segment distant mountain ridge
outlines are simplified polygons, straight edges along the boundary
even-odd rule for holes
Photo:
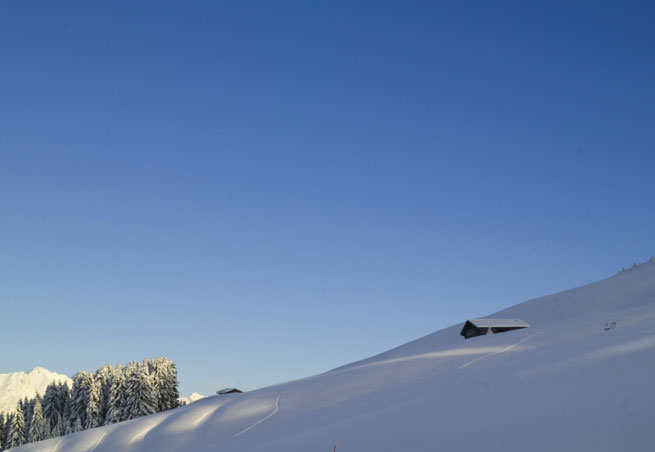
[[[189,396],[185,397],[180,397],[178,400],[187,404],[189,404],[197,401],[206,397],[206,396],[200,394],[196,392],[192,392]]]
[[[29,399],[35,397],[37,393],[43,396],[48,385],[54,382],[65,383],[72,388],[72,380],[68,376],[50,371],[41,367],[36,367],[29,372],[19,372],[0,374],[0,413],[5,412],[13,412],[20,400],[26,397]]]

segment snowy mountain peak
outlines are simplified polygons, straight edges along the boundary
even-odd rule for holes
[[[0,413],[14,411],[19,401],[25,397],[30,398],[35,397],[37,393],[43,395],[48,385],[53,382],[57,382],[66,383],[72,387],[72,380],[67,376],[50,371],[42,367],[36,367],[28,372],[19,372],[0,374]]]
[[[196,392],[192,393],[186,397],[180,397],[178,400],[182,401],[188,404],[195,402],[206,397],[206,396],[200,394]]]

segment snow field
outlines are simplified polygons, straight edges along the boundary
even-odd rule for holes
[[[616,276],[589,285],[522,303],[492,315],[501,318],[520,318],[531,324],[530,328],[465,340],[458,335],[461,323],[370,358],[318,375],[242,394],[209,397],[182,408],[87,431],[14,449],[18,452],[141,452],[208,451],[237,452],[286,452],[331,451],[335,442],[339,444],[338,451],[410,452],[460,449],[467,442],[489,450],[574,451],[650,450],[655,438],[655,264],[647,263]],[[604,331],[605,322],[616,322],[616,329]]]

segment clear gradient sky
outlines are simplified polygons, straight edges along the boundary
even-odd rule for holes
[[[182,392],[210,393],[224,385],[250,389],[314,374],[385,350],[473,316],[482,316],[524,300],[600,279],[655,253],[655,7],[653,2],[407,1],[56,1],[3,0],[0,11],[0,373],[43,367],[64,373],[163,354],[177,361]]]

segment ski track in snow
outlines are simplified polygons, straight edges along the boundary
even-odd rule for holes
[[[502,349],[479,357],[472,360],[458,367],[457,370],[462,369],[467,367],[479,361],[494,355],[504,353],[518,346],[527,341],[533,337],[542,333],[539,331],[528,336],[524,338],[518,342],[514,344],[509,345]]]
[[[254,428],[258,425],[267,420],[277,413],[279,410],[279,404],[281,396],[278,396],[275,403],[275,407],[273,411],[263,418],[257,421],[245,429],[232,436],[232,438],[235,438],[249,431]]]
[[[64,439],[59,439],[59,440],[55,445],[51,451],[52,452],[56,452],[58,449],[60,445],[60,444],[63,440]]]
[[[110,428],[106,428],[102,435],[94,445],[88,452],[92,452],[96,450],[99,445],[103,442],[106,436],[109,432],[109,431],[113,429]]]

